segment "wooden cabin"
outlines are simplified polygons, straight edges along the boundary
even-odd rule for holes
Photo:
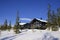
[[[35,18],[30,22],[23,25],[25,26],[22,28],[33,29],[46,29],[46,26],[45,26],[47,22],[41,21],[43,20],[39,20]]]
[[[30,22],[31,28],[42,29],[46,29],[45,24],[46,26],[46,22],[38,20],[38,19],[35,18]]]

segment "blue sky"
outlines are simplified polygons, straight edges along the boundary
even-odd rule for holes
[[[17,10],[19,10],[19,17],[22,18],[26,18],[30,19],[37,18],[41,18],[42,17],[45,21],[47,18],[47,7],[49,2],[51,5],[51,9],[56,11],[57,8],[60,7],[60,0],[0,0],[0,24],[3,24],[5,19],[7,19],[9,23],[10,19],[13,25],[15,23]],[[21,19],[21,22],[28,22],[28,20],[27,20],[22,21]]]

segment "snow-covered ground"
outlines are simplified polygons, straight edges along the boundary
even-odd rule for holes
[[[0,40],[60,40],[60,31],[52,31],[44,30],[40,30],[34,29],[34,33],[32,30],[33,29],[24,29],[26,30],[22,30],[21,33],[17,34],[16,35],[12,29],[9,33],[9,31],[1,31]]]

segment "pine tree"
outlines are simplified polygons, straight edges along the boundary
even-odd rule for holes
[[[11,25],[11,20],[8,27],[9,32],[12,26]]]
[[[1,29],[1,24],[0,26],[0,31]]]
[[[52,19],[52,24],[55,25],[57,25],[56,20],[56,16],[53,10],[52,13],[52,17],[51,21]]]
[[[14,28],[16,33],[19,33],[19,27],[20,29],[19,20],[19,12],[17,11],[16,23],[15,24]]]
[[[58,8],[57,11],[57,23],[60,28],[60,8]]]
[[[3,30],[7,30],[8,24],[7,23],[7,19],[5,19]]]
[[[51,27],[53,31],[57,31],[58,29],[57,24],[57,20],[56,22],[57,18],[57,17],[55,13],[54,12],[53,10],[52,13],[52,20],[51,18],[52,23],[52,27]]]
[[[48,6],[48,20],[47,18],[48,22],[47,24],[48,30],[50,30],[51,24],[51,8],[50,10],[51,7],[49,3]]]
[[[58,9],[58,16],[53,10],[51,13],[51,7],[49,3],[48,8],[48,21],[47,25],[49,30],[52,29],[53,31],[57,31],[58,30],[57,23],[60,27],[60,11]]]

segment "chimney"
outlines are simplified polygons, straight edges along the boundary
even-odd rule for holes
[[[43,19],[41,18],[40,18],[41,20]]]

